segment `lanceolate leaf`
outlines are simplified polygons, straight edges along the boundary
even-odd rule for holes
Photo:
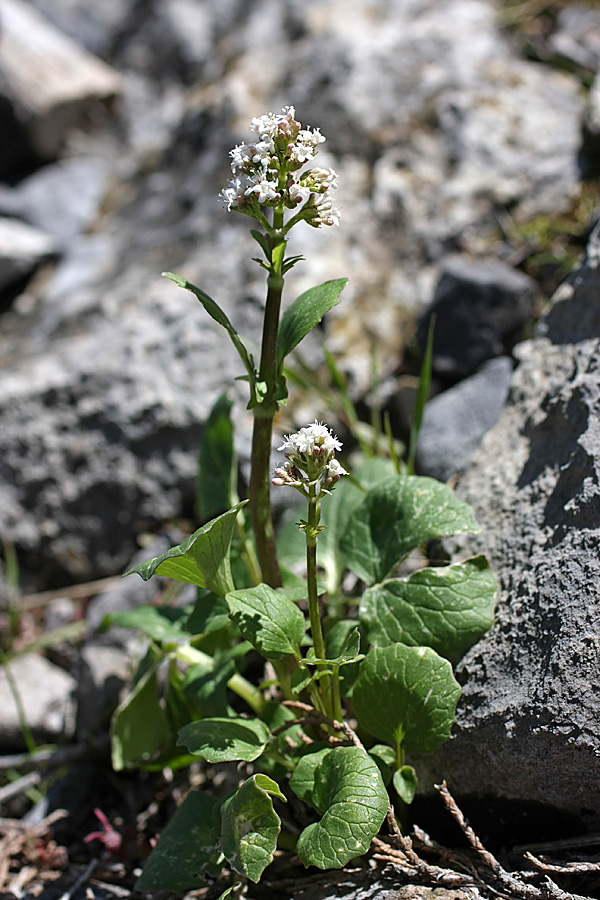
[[[194,294],[201,303],[208,314],[228,332],[235,347],[244,365],[253,388],[255,387],[255,370],[253,358],[248,352],[241,338],[222,309],[210,296],[181,276],[167,272],[161,274],[180,287],[188,290]]]
[[[200,756],[210,763],[217,763],[240,760],[252,761],[258,758],[264,750],[269,739],[269,730],[260,719],[226,718],[209,718],[190,723],[181,729],[178,736],[178,743],[184,746],[194,755]]]
[[[256,587],[231,592],[226,595],[231,617],[238,626],[243,637],[250,641],[257,651],[268,659],[281,659],[292,654],[297,654],[305,631],[305,621],[302,612],[282,591],[275,590],[265,584],[261,584]]]
[[[497,584],[485,557],[480,556],[448,567],[430,567],[419,570],[405,580],[390,580],[367,590],[361,599],[360,620],[367,630],[370,644],[382,647],[399,642],[414,646],[429,646],[446,656],[463,650],[492,625]]]
[[[236,466],[233,442],[233,424],[231,418],[232,401],[223,393],[213,406],[203,432],[200,444],[196,497],[196,511],[200,521],[205,521],[224,512],[234,505],[236,499],[234,483]]]
[[[229,551],[237,512],[249,501],[245,501],[200,528],[180,544],[158,557],[146,561],[128,570],[125,575],[138,573],[146,582],[154,573],[208,589],[220,596],[225,596],[233,587],[229,558]]]
[[[308,826],[299,837],[296,850],[305,866],[314,865],[322,869],[342,867],[354,857],[364,854],[383,823],[388,807],[388,796],[379,769],[374,761],[361,749],[354,747],[334,748],[326,755],[315,770],[312,803],[322,815],[321,820]]]
[[[220,868],[217,863],[219,852],[216,848],[220,831],[220,801],[202,792],[192,792],[187,796],[166,827],[146,863],[142,874],[136,883],[136,889],[143,892],[168,891],[180,893],[203,883],[203,873],[216,877]]]
[[[338,298],[348,279],[343,278],[326,282],[310,289],[302,294],[286,309],[281,318],[278,334],[277,345],[277,362],[280,367],[285,358],[320,321],[325,313],[340,302]]]
[[[264,774],[255,774],[244,782],[240,788],[224,802],[222,809],[222,822],[220,847],[234,871],[246,876],[255,883],[259,881],[263,871],[273,858],[280,829],[280,819],[274,810],[271,795],[286,801],[276,782]]]
[[[414,476],[397,476],[372,488],[361,505],[354,510],[341,540],[341,548],[346,558],[346,565],[370,585],[385,579],[411,550],[423,542],[432,538],[463,533],[477,533],[481,527],[475,522],[470,506],[457,499],[450,487],[431,478]]]
[[[394,644],[385,648],[372,648],[362,663],[353,692],[353,706],[361,727],[377,738],[401,746],[409,753],[431,753],[449,737],[461,688],[453,677],[451,664],[428,647],[409,647],[402,644]]]

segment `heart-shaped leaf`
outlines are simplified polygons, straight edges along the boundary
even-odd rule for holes
[[[412,476],[397,476],[372,488],[361,505],[353,511],[341,540],[341,547],[348,567],[371,586],[387,578],[407,554],[414,548],[429,539],[461,533],[477,533],[480,529],[473,517],[471,507],[457,498],[448,486],[428,477]]]
[[[221,801],[206,794],[194,791],[188,795],[165,828],[144,867],[142,874],[136,882],[136,890],[145,892],[168,891],[181,893],[203,883],[203,873],[215,877],[220,869],[218,862],[219,852],[216,848],[220,832],[220,811]]]
[[[256,389],[256,373],[253,359],[247,350],[241,337],[235,329],[225,313],[217,303],[205,292],[180,275],[168,272],[162,272],[163,277],[167,278],[180,287],[192,292],[202,304],[206,312],[220,325],[227,331],[239,355],[246,370],[251,387],[254,395]]]
[[[125,575],[136,573],[146,582],[154,573],[186,583],[190,583],[210,590],[220,596],[224,596],[234,588],[231,575],[229,553],[235,520],[238,512],[248,501],[243,502],[200,528],[180,544],[158,557],[146,561],[128,570]]]
[[[264,583],[252,588],[244,589],[228,593],[225,599],[229,606],[231,618],[238,626],[243,637],[249,641],[261,655],[268,659],[281,659],[292,654],[299,655],[299,646],[305,631],[305,620],[301,611],[283,591],[275,590]]]
[[[419,570],[405,580],[390,580],[369,589],[363,595],[360,605],[360,621],[367,630],[370,643],[377,646],[386,646],[399,642],[415,646],[430,646],[443,656],[461,652],[492,625],[497,584],[486,557],[480,556],[448,567],[430,567]]]
[[[220,847],[232,868],[257,884],[263,871],[273,858],[280,829],[280,819],[274,810],[271,795],[286,800],[275,781],[263,774],[255,774],[244,782],[238,790],[223,803]]]
[[[411,753],[431,753],[449,737],[461,688],[453,677],[451,664],[428,647],[409,647],[402,644],[394,644],[384,648],[372,648],[361,664],[359,675],[353,690],[353,706],[361,727],[380,740],[389,741]]]
[[[263,753],[270,736],[268,728],[258,719],[228,718],[216,718],[204,719],[188,724],[181,729],[178,736],[178,743],[184,746],[194,755],[200,756],[210,763],[216,763],[241,760],[252,761],[256,759]]]
[[[348,279],[343,278],[326,282],[310,289],[302,294],[286,309],[281,318],[278,332],[277,345],[277,362],[280,367],[285,358],[320,321],[325,313],[340,302],[338,298]]]
[[[298,840],[296,851],[305,866],[314,865],[322,869],[343,867],[349,860],[366,852],[382,824],[388,808],[388,795],[376,763],[361,749],[354,747],[338,747],[325,754],[314,773],[314,786],[312,790],[312,803],[322,815],[322,819],[304,829]]]

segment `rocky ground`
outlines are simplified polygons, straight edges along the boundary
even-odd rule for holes
[[[97,633],[104,613],[153,602],[156,586],[119,576],[132,559],[155,555],[171,544],[181,521],[192,517],[198,440],[212,403],[239,372],[234,353],[188,296],[159,278],[162,270],[181,271],[215,297],[241,331],[257,342],[264,285],[244,219],[222,211],[216,197],[229,176],[228,149],[243,139],[252,116],[293,103],[301,120],[326,134],[321,161],[339,171],[340,228],[296,231],[294,250],[307,258],[289,277],[289,299],[316,282],[349,275],[349,285],[320,335],[345,375],[360,412],[386,407],[398,437],[405,437],[420,346],[435,311],[434,398],[426,410],[418,453],[420,471],[445,480],[463,475],[459,490],[475,507],[501,588],[497,625],[459,664],[465,687],[454,740],[431,763],[431,780],[448,777],[479,830],[509,870],[523,865],[514,845],[542,844],[558,865],[595,864],[600,824],[600,728],[596,494],[600,476],[598,419],[598,231],[600,159],[600,11],[596,3],[474,0],[288,0],[152,0],[110,0],[91,7],[82,0],[0,0],[0,119],[5,138],[0,149],[0,501],[2,648],[12,656],[0,682],[0,891],[11,898],[41,892],[46,900],[129,895],[135,870],[181,789],[158,776],[115,776],[108,763],[108,721],[137,649],[129,632]],[[374,858],[369,867],[320,884],[282,863],[273,876],[273,897],[407,900],[414,897],[533,896],[534,884],[489,879],[491,895],[479,883],[397,888],[415,879]],[[320,416],[344,417],[315,339],[305,352],[306,366],[278,427],[282,432]],[[82,837],[98,829],[97,806],[126,834],[124,860]],[[241,388],[235,387],[237,443],[243,471],[247,471],[249,425]],[[598,873],[553,873],[566,892],[597,895]],[[447,817],[439,798],[423,797],[420,815],[428,830]],[[69,66],[68,91],[44,54],[49,40]],[[26,759],[28,727],[34,743],[61,747]],[[459,833],[440,828],[439,840],[452,844]],[[48,817],[61,808],[70,813],[51,826]]]

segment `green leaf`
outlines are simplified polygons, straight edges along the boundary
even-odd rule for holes
[[[386,815],[388,804],[388,795],[376,763],[361,749],[354,747],[337,747],[326,754],[315,772],[312,802],[322,816],[321,820],[308,826],[299,836],[296,850],[304,866],[314,865],[322,869],[342,867],[353,858],[366,853],[373,838],[378,832]]]
[[[157,665],[145,672],[145,673],[115,712],[111,727],[113,767],[117,772],[149,760],[165,746],[170,736],[169,724],[165,710],[161,704],[158,688]]]
[[[419,570],[405,580],[391,580],[367,589],[360,602],[360,618],[368,633],[369,642],[380,647],[399,642],[415,646],[428,646],[445,656],[463,651],[492,625],[497,584],[486,557],[480,556],[448,567],[430,567]]]
[[[282,364],[284,359],[321,320],[325,313],[340,302],[338,298],[348,279],[344,278],[329,281],[308,290],[302,294],[286,309],[281,318],[278,332],[277,345],[277,362],[279,368]]]
[[[231,576],[229,552],[237,512],[249,501],[243,501],[237,506],[201,527],[180,544],[158,557],[146,561],[128,570],[124,575],[138,573],[145,582],[155,573],[186,583],[190,583],[210,590],[221,597],[234,588]]]
[[[406,804],[410,805],[414,798],[418,782],[416,771],[411,765],[405,765],[395,771],[393,777],[393,785],[399,796]]]
[[[375,761],[380,771],[384,783],[387,787],[392,779],[392,772],[395,762],[395,752],[389,745],[377,744],[369,748],[368,753]]]
[[[190,639],[190,634],[186,627],[189,610],[180,608],[147,606],[130,610],[111,613],[106,616],[102,623],[102,629],[114,625],[121,627],[138,629],[143,632],[145,636],[158,643],[173,643]]]
[[[347,566],[370,585],[381,581],[389,575],[412,549],[429,539],[461,533],[476,533],[482,529],[475,521],[470,505],[458,500],[448,486],[428,477],[410,476],[397,476],[372,488],[361,505],[354,510],[341,540],[341,549],[345,554]]]
[[[315,784],[315,775],[318,768],[327,754],[331,752],[333,748],[327,745],[315,751],[307,753],[300,758],[289,782],[291,788],[299,799],[311,806],[315,806],[313,799],[313,792]]]
[[[305,631],[305,619],[299,608],[287,597],[285,592],[273,589],[264,583],[256,587],[229,592],[225,598],[229,606],[232,620],[237,624],[243,637],[250,641],[257,651],[267,659],[282,659],[291,654],[297,654]]]
[[[280,819],[274,810],[271,795],[277,796],[281,800],[286,801],[275,781],[263,774],[255,774],[244,782],[238,790],[224,802],[222,809],[221,848],[233,870],[257,883],[260,879],[262,873],[272,860],[275,851],[280,830]]]
[[[259,719],[225,718],[220,717],[200,720],[189,724],[180,730],[177,743],[186,747],[192,754],[203,758],[210,763],[217,763],[240,760],[253,761],[262,754],[268,742],[270,734],[268,728]]]
[[[367,461],[352,473],[352,478],[343,478],[337,485],[329,497],[324,497],[321,503],[323,523],[327,526],[325,531],[320,535],[318,545],[318,562],[326,571],[326,590],[332,596],[338,592],[344,572],[347,568],[345,552],[341,545],[343,534],[354,512],[364,500],[367,489],[394,476],[395,470],[391,461],[380,458],[374,458]]]
[[[313,664],[318,663],[323,663],[329,665],[342,666],[346,664],[352,663],[363,657],[360,654],[360,636],[358,628],[355,623],[355,627],[347,634],[345,639],[342,643],[337,654],[334,658],[318,659],[312,647],[308,650],[305,658],[307,663]]]
[[[186,669],[184,677],[183,688],[184,694],[195,710],[196,718],[227,717],[229,708],[227,702],[227,683],[234,674],[235,670],[234,661],[227,659],[222,659],[220,654],[214,658],[210,657],[210,663],[193,665]]]
[[[137,891],[150,892],[166,890],[179,893],[203,884],[203,873],[215,877],[219,870],[218,861],[219,853],[216,849],[220,831],[220,801],[204,793],[192,792],[183,801],[162,833],[157,844],[152,851],[135,886]]]
[[[166,271],[161,274],[170,280],[178,286],[192,292],[201,303],[208,314],[227,331],[245,367],[252,388],[254,393],[256,376],[253,358],[248,352],[241,338],[222,309],[210,296],[181,276]]]
[[[270,237],[265,233],[252,229],[251,232],[252,237],[257,241],[263,251],[267,260],[271,260],[272,244]]]
[[[231,417],[232,403],[225,392],[217,400],[213,406],[203,431],[200,445],[196,492],[196,513],[200,521],[206,521],[224,512],[234,505],[236,500],[235,489],[236,466],[233,439],[234,432]]]
[[[209,634],[223,628],[230,623],[229,614],[229,608],[223,598],[211,593],[200,593],[188,618],[187,629],[193,635]]]
[[[438,746],[449,738],[461,689],[453,676],[451,664],[428,647],[409,647],[402,644],[394,644],[385,648],[372,648],[362,663],[353,693],[353,707],[361,727],[380,740],[389,741],[411,753],[432,753]]]

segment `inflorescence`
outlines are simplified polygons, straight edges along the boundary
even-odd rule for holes
[[[302,168],[316,157],[317,148],[325,139],[318,129],[303,128],[295,118],[295,107],[287,106],[280,115],[271,113],[253,119],[250,128],[256,138],[254,143],[237,145],[230,153],[233,176],[229,186],[220,192],[220,197],[227,209],[254,215],[261,206],[302,211],[299,217],[315,227],[339,224],[340,213],[333,205],[331,193],[337,186],[337,176],[335,170],[317,167],[301,172]]]
[[[305,493],[311,485],[316,485],[318,494],[327,493],[339,480],[342,475],[348,474],[335,457],[335,452],[342,450],[342,444],[324,424],[315,421],[312,425],[301,428],[298,432],[285,436],[283,444],[277,449],[285,452],[286,462],[276,469],[272,483],[277,486],[289,485]]]

